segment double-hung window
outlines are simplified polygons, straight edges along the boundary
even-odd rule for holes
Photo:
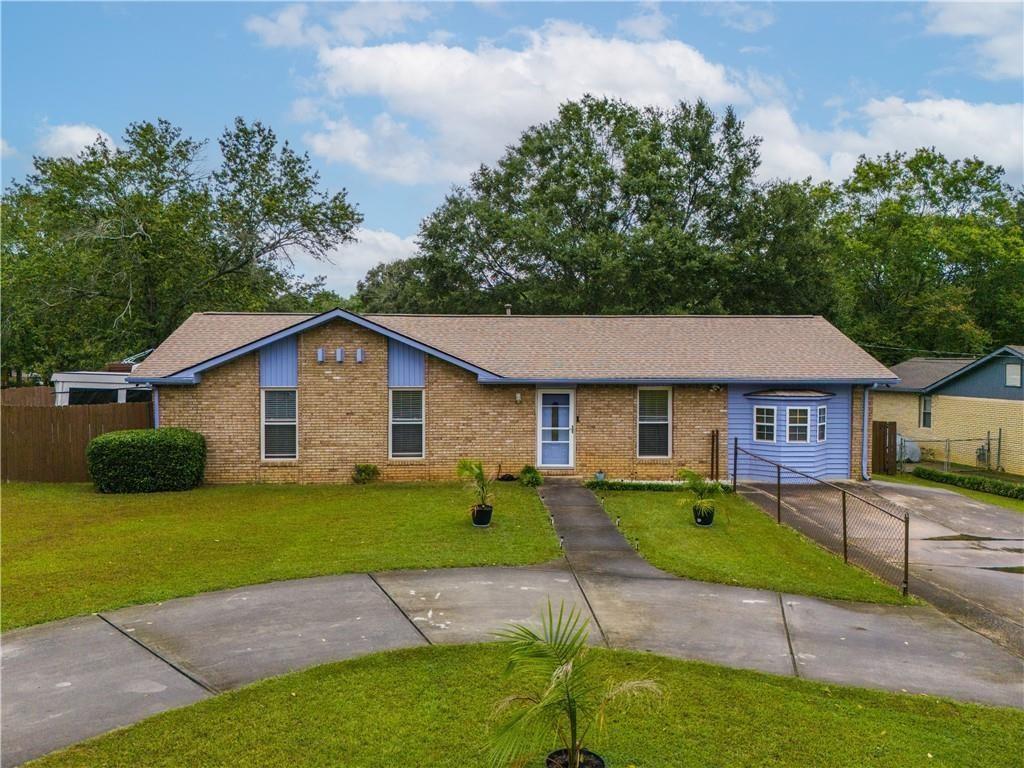
[[[768,406],[759,406],[754,408],[754,442],[775,442],[776,408]]]
[[[924,428],[931,428],[932,424],[932,397],[927,395],[921,395],[919,405],[919,427]]]
[[[787,409],[787,442],[794,443],[805,443],[809,442],[809,409],[805,407],[795,407]]]
[[[408,459],[424,458],[424,394],[422,389],[391,389],[390,394],[390,412],[389,445],[391,458]]]
[[[262,458],[268,460],[293,459],[297,458],[297,389],[262,389]]]
[[[827,428],[827,406],[818,406],[817,411],[817,442],[826,442]]]
[[[642,458],[669,458],[671,454],[671,388],[638,388],[638,435],[637,446],[638,456]]]
[[[1005,367],[1005,386],[1010,387],[1022,387],[1022,363],[1008,363]]]

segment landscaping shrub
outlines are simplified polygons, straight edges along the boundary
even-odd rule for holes
[[[914,468],[912,474],[920,478],[964,488],[993,494],[1011,498],[1024,500],[1024,485],[987,477],[958,474],[919,466]]]
[[[656,491],[679,492],[690,490],[689,484],[682,482],[652,481],[607,480],[601,481],[593,480],[586,483],[586,487],[592,490],[625,491]],[[733,489],[731,485],[714,481],[702,481],[712,485],[716,485],[720,493],[732,493]]]
[[[182,428],[161,428],[109,432],[92,439],[86,449],[88,470],[98,491],[105,493],[140,493],[187,490],[201,484],[204,474],[206,454],[205,440],[201,434]]]
[[[376,464],[357,464],[354,468],[352,475],[353,482],[357,484],[366,484],[374,481],[378,479],[380,475],[380,471]]]
[[[543,484],[543,478],[539,471],[532,465],[525,465],[519,473],[519,482],[523,485],[529,487],[537,487]]]

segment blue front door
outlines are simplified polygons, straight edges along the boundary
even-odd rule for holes
[[[573,463],[573,444],[574,430],[572,422],[573,412],[572,391],[541,391],[540,396],[539,431],[538,436],[539,452],[538,465],[548,467],[571,467]]]

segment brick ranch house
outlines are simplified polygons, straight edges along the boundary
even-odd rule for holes
[[[871,386],[899,379],[820,316],[544,316],[360,315],[337,308],[322,314],[194,313],[138,367],[130,381],[153,385],[154,424],[201,431],[208,443],[207,482],[347,482],[356,463],[375,463],[386,481],[450,478],[459,457],[481,458],[492,471],[516,472],[527,463],[547,473],[589,476],[600,469],[613,478],[670,479],[684,466],[706,474],[711,471],[712,431],[719,431],[718,464],[728,474],[733,437],[746,449],[825,478],[851,478],[866,472]]]

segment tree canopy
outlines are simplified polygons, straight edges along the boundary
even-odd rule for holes
[[[267,126],[238,119],[219,139],[219,163],[210,170],[204,165],[205,142],[193,140],[165,120],[130,124],[118,148],[99,138],[76,158],[34,158],[34,172],[4,193],[2,204],[2,270],[4,366],[47,375],[53,370],[96,366],[157,345],[193,310],[298,310],[336,306],[341,298],[324,290],[321,279],[304,282],[292,271],[290,256],[301,252],[323,260],[336,247],[350,240],[361,217],[342,192],[324,193],[308,157],[281,143]]]
[[[506,302],[522,313],[811,313],[824,315],[888,363],[921,351],[981,352],[994,345],[1024,341],[1024,257],[1022,253],[1023,195],[1002,183],[1003,170],[975,159],[949,160],[931,149],[861,159],[843,184],[757,179],[759,138],[747,134],[731,108],[718,117],[705,103],[681,103],[672,109],[642,108],[611,99],[587,97],[562,105],[555,120],[528,129],[494,166],[482,165],[465,187],[456,187],[420,227],[418,251],[411,259],[375,266],[359,284],[354,306],[369,311],[436,312],[499,312]]]

